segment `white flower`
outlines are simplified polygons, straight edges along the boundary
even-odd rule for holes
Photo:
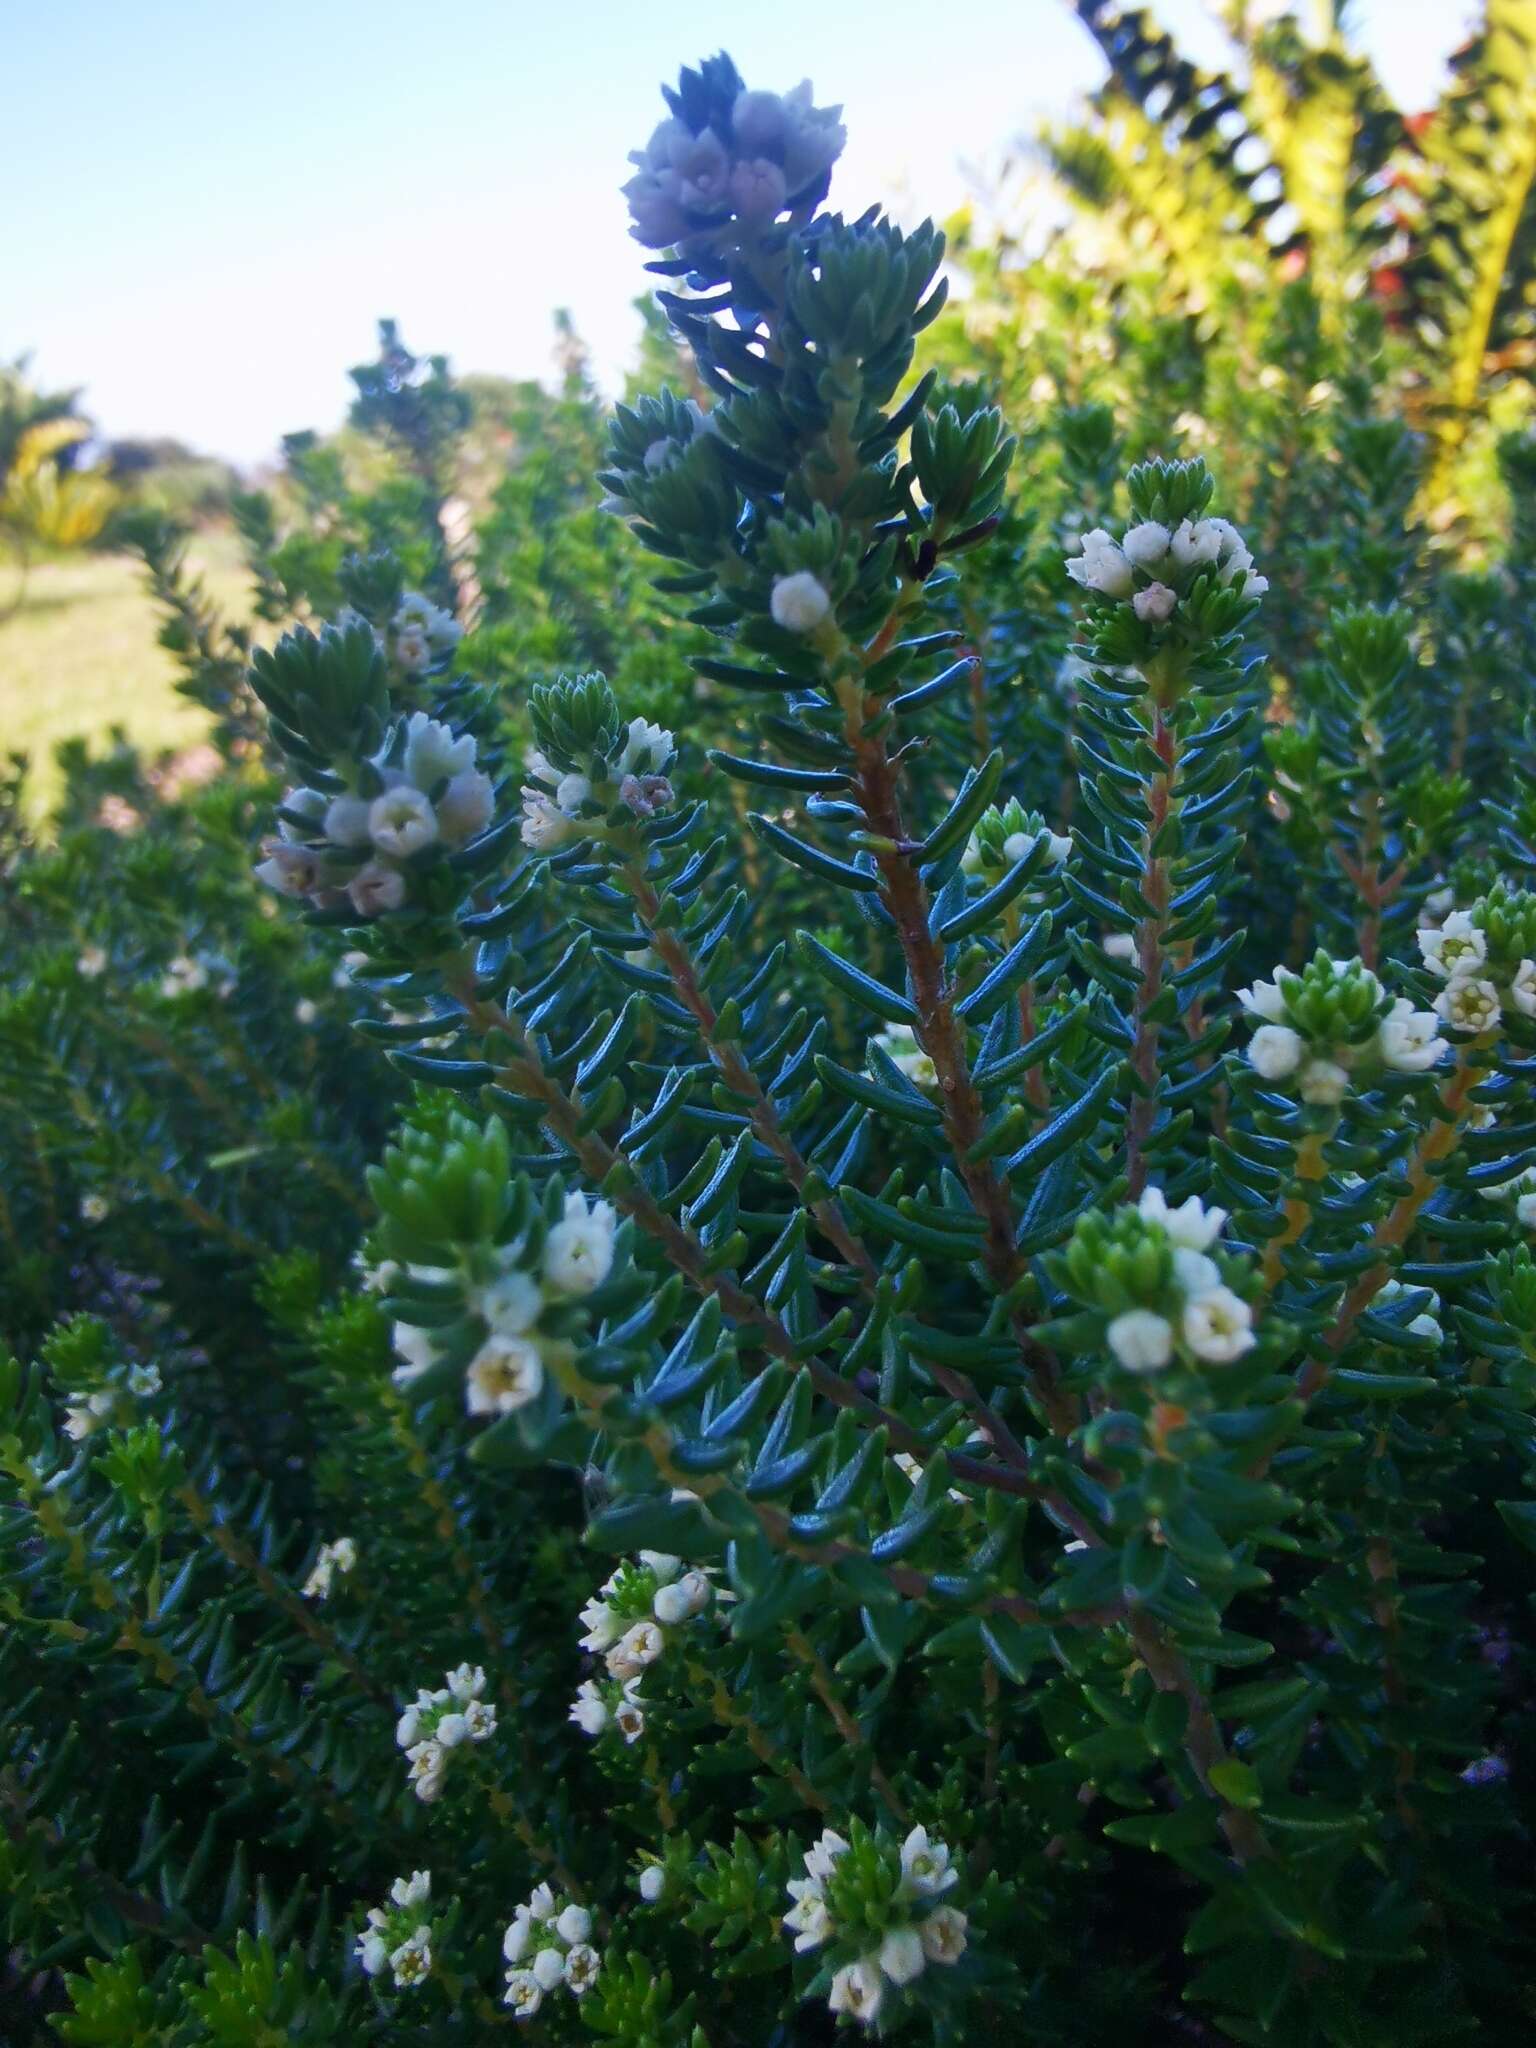
[[[404,903],[406,892],[405,878],[399,871],[380,862],[372,861],[363,866],[347,883],[347,892],[360,916],[370,917],[399,908]]]
[[[321,1543],[315,1564],[301,1589],[302,1597],[324,1599],[331,1593],[334,1574],[338,1571],[345,1574],[355,1568],[357,1558],[356,1543],[348,1536],[332,1542]]]
[[[1145,521],[1127,529],[1121,544],[1125,556],[1136,566],[1150,569],[1163,560],[1169,552],[1172,536],[1167,526],[1157,521]]]
[[[476,756],[476,740],[469,734],[455,735],[447,724],[417,710],[407,720],[402,766],[407,781],[419,791],[429,796],[435,785],[474,767]]]
[[[504,1958],[510,1963],[519,1963],[526,1953],[532,1937],[532,1918],[529,1906],[519,1905],[515,1910],[514,1917],[504,1931],[502,1950]]]
[[[1172,534],[1170,548],[1176,562],[1185,568],[1216,561],[1221,551],[1223,537],[1216,520],[1203,520],[1194,524],[1187,517]]]
[[[831,1875],[837,1859],[849,1849],[849,1842],[836,1831],[829,1829],[805,1852],[805,1867],[810,1877],[823,1884]]]
[[[942,1964],[956,1964],[966,1947],[967,1916],[954,1907],[941,1905],[920,1924],[919,1932],[925,1954],[930,1961]]]
[[[409,1879],[397,1879],[391,1884],[390,1898],[397,1907],[407,1908],[424,1903],[431,1894],[431,1875],[427,1870],[416,1870]]]
[[[435,604],[421,593],[405,591],[391,623],[397,635],[408,635],[425,640],[434,652],[445,652],[452,649],[462,637],[463,629],[449,612]]]
[[[1135,1372],[1155,1371],[1167,1365],[1172,1355],[1172,1328],[1165,1318],[1150,1310],[1139,1308],[1118,1314],[1108,1325],[1105,1338],[1116,1359],[1123,1368]]]
[[[530,1918],[537,1923],[544,1924],[552,1920],[555,1914],[555,1897],[548,1883],[541,1883],[534,1890],[529,1899],[527,1909]]]
[[[403,1362],[393,1369],[392,1377],[396,1386],[406,1387],[436,1363],[436,1350],[429,1332],[403,1323],[393,1325],[393,1350]]]
[[[103,973],[108,963],[107,951],[99,945],[90,944],[85,946],[77,957],[76,966],[77,972],[85,979],[95,979]]]
[[[1286,1015],[1285,997],[1277,981],[1256,981],[1251,988],[1237,991],[1238,999],[1245,1012],[1273,1023],[1282,1023]]]
[[[654,1622],[641,1621],[630,1627],[608,1651],[605,1659],[610,1675],[622,1679],[635,1677],[663,1654],[666,1640]]]
[[[581,1609],[579,1618],[586,1626],[587,1632],[580,1640],[580,1647],[595,1652],[604,1651],[617,1640],[622,1631],[621,1623],[603,1601],[593,1598]]]
[[[732,172],[729,189],[731,205],[737,216],[749,222],[765,225],[774,220],[783,209],[787,198],[787,180],[783,171],[769,159],[759,158],[737,163]]]
[[[1502,1013],[1497,988],[1487,979],[1452,979],[1436,1000],[1435,1008],[1442,1018],[1454,1028],[1471,1033],[1485,1032],[1498,1024]]]
[[[409,1779],[418,1799],[425,1803],[432,1803],[440,1795],[446,1764],[446,1753],[438,1742],[429,1739],[414,1745],[406,1752],[410,1766]]]
[[[624,1697],[614,1712],[613,1723],[627,1745],[633,1745],[643,1735],[645,1728],[645,1714],[636,1690],[638,1680],[630,1680],[626,1686]]]
[[[1435,1317],[1427,1312],[1422,1312],[1408,1321],[1407,1328],[1410,1333],[1432,1339],[1437,1343],[1443,1343],[1444,1335],[1442,1327]]]
[[[1082,536],[1081,553],[1066,562],[1067,574],[1080,585],[1108,597],[1118,599],[1130,595],[1134,582],[1131,562],[1105,529],[1095,528]]]
[[[667,1625],[677,1625],[697,1614],[710,1602],[711,1590],[709,1582],[702,1572],[690,1571],[674,1582],[658,1588],[653,1601],[653,1611],[658,1621]]]
[[[1208,1255],[1181,1247],[1174,1250],[1173,1261],[1175,1281],[1186,1301],[1214,1292],[1222,1285],[1218,1267]]]
[[[457,1747],[468,1738],[468,1722],[465,1714],[457,1711],[450,1711],[443,1714],[437,1722],[433,1731],[433,1739],[446,1751]]]
[[[1132,607],[1136,617],[1144,623],[1163,623],[1170,617],[1177,604],[1177,594],[1162,582],[1155,582],[1133,596]]]
[[[527,1405],[535,1399],[544,1387],[544,1359],[533,1344],[515,1336],[492,1335],[475,1355],[466,1372],[466,1408],[471,1415],[508,1414]]]
[[[1161,1225],[1174,1246],[1196,1251],[1205,1251],[1218,1237],[1227,1219],[1227,1211],[1215,1207],[1207,1208],[1197,1197],[1191,1196],[1177,1208],[1171,1209],[1162,1190],[1154,1185],[1144,1189],[1138,1203],[1138,1212],[1144,1221]]]
[[[912,1982],[923,1972],[927,1961],[918,1929],[912,1925],[891,1930],[884,1938],[879,1953],[879,1964],[882,1972],[892,1983],[900,1987]]]
[[[446,1675],[446,1686],[452,1698],[461,1703],[479,1699],[484,1693],[487,1681],[484,1668],[464,1662]]]
[[[1197,1358],[1214,1363],[1231,1363],[1251,1349],[1255,1341],[1252,1330],[1252,1309],[1228,1287],[1218,1286],[1187,1301],[1182,1320],[1184,1338]]]
[[[582,1683],[568,1713],[568,1718],[590,1737],[596,1737],[605,1731],[610,1721],[610,1712],[594,1681],[588,1680]]]
[[[1349,1076],[1347,1070],[1337,1062],[1322,1058],[1316,1058],[1307,1062],[1301,1072],[1299,1091],[1304,1101],[1315,1106],[1335,1106],[1343,1100],[1349,1089]]]
[[[1280,1024],[1263,1024],[1255,1031],[1246,1050],[1246,1057],[1260,1077],[1271,1081],[1284,1079],[1295,1073],[1305,1052],[1305,1042],[1295,1030]]]
[[[590,1944],[580,1943],[570,1949],[565,1958],[564,1971],[566,1984],[571,1993],[579,1998],[595,1983],[600,1971],[601,1960],[597,1952]]]
[[[1516,1202],[1516,1216],[1521,1226],[1527,1230],[1536,1229],[1536,1193],[1527,1193],[1519,1196]]]
[[[1386,1065],[1397,1071],[1415,1073],[1427,1072],[1448,1049],[1447,1042],[1436,1035],[1437,1019],[1434,1011],[1417,1011],[1406,998],[1397,998],[1379,1030],[1378,1045],[1381,1056]]]
[[[160,992],[163,997],[172,998],[199,991],[206,987],[210,977],[205,965],[185,955],[171,961],[160,983]]]
[[[103,1417],[95,1412],[89,1404],[77,1404],[66,1407],[63,1425],[64,1434],[73,1441],[83,1441],[103,1426]]]
[[[571,821],[544,792],[526,786],[523,790],[523,818],[520,834],[522,843],[533,851],[550,852],[576,835],[576,828]]]
[[[357,1938],[356,1949],[363,1971],[370,1976],[381,1974],[388,1962],[388,1944],[381,1930],[386,1918],[376,1907],[369,1911],[369,1925]]]
[[[454,776],[438,801],[435,811],[440,832],[446,843],[457,846],[473,838],[488,826],[494,814],[494,786],[489,776],[477,769],[467,769]]]
[[[414,1934],[391,1954],[389,1961],[396,1986],[402,1988],[418,1983],[429,1975],[431,1968],[430,1929],[419,1926]]]
[[[162,1378],[158,1367],[152,1364],[136,1364],[130,1368],[127,1383],[130,1393],[140,1398],[147,1398],[159,1392],[162,1386]],[[340,1569],[349,1570],[355,1561],[355,1548],[353,1548],[351,1560],[343,1565],[340,1560],[340,1543],[332,1547]],[[350,1539],[341,1539],[350,1546]]]
[[[678,1576],[682,1568],[681,1557],[651,1549],[641,1549],[638,1553],[639,1562],[650,1570],[659,1585],[667,1584]]]
[[[1431,971],[1447,981],[1470,978],[1486,959],[1486,937],[1473,922],[1470,912],[1458,910],[1450,913],[1438,929],[1420,928],[1415,936],[1425,964]]]
[[[897,1024],[875,1035],[873,1042],[905,1077],[920,1089],[938,1086],[937,1070],[931,1057],[919,1044],[911,1027]]]
[[[578,772],[572,771],[560,777],[556,789],[555,800],[559,809],[568,816],[574,817],[581,807],[592,798],[593,790],[590,778]]]
[[[675,754],[675,740],[671,732],[641,718],[630,721],[624,749],[614,772],[620,776],[627,774],[661,774]]]
[[[1102,950],[1108,958],[1132,961],[1136,960],[1137,950],[1134,935],[1130,933],[1113,932],[1105,935],[1102,944]]]
[[[548,1947],[539,1950],[532,1959],[531,1971],[541,1990],[546,1992],[554,1990],[563,1980],[565,1972],[565,1958],[558,1948]]]
[[[520,2018],[532,2017],[539,2009],[543,1999],[543,1993],[533,1973],[527,1970],[512,1970],[507,1973],[503,2002]]]
[[[473,1299],[473,1304],[491,1332],[498,1336],[522,1335],[534,1325],[543,1307],[542,1291],[530,1276],[520,1271],[510,1271],[478,1290]]]
[[[866,1957],[837,1971],[833,1978],[828,1999],[829,2010],[865,2021],[875,2019],[884,1995],[878,1958]]]
[[[1536,1016],[1536,962],[1522,958],[1509,985],[1508,998],[1515,1011],[1527,1017]]]
[[[666,1873],[662,1864],[650,1864],[639,1873],[637,1885],[642,1900],[650,1905],[660,1901],[665,1889]]]
[[[958,1873],[950,1867],[950,1850],[942,1841],[931,1840],[925,1827],[918,1825],[911,1830],[901,1848],[901,1867],[905,1884],[911,1892],[924,1896],[938,1896],[958,1881]]]
[[[90,1225],[100,1224],[110,1213],[110,1204],[104,1196],[95,1192],[89,1192],[82,1196],[79,1205],[79,1213],[82,1221]]]
[[[434,842],[438,836],[437,821],[430,801],[421,791],[408,785],[401,785],[378,796],[369,808],[368,827],[370,836],[378,851],[395,858],[405,858]]]
[[[555,1931],[568,1946],[574,1946],[587,1941],[591,1935],[592,1919],[590,1912],[579,1904],[573,1903],[566,1906],[555,1921]]]
[[[794,1935],[794,1946],[797,1953],[808,1953],[823,1945],[831,1936],[834,1930],[830,1915],[819,1890],[813,1888],[813,1881],[792,1881],[789,1888],[794,1893],[799,1882],[800,1888],[796,1901],[783,1919],[783,1927]]]
[[[323,828],[325,837],[334,845],[346,847],[361,846],[369,841],[371,804],[367,799],[350,795],[340,795],[332,800],[324,813]]]
[[[770,610],[773,620],[781,629],[798,634],[809,634],[827,618],[832,608],[832,600],[826,588],[811,571],[803,570],[775,579],[770,596]]]
[[[550,1230],[543,1249],[543,1269],[547,1283],[562,1293],[574,1296],[588,1295],[608,1277],[613,1261],[617,1214],[610,1203],[598,1199],[589,1203],[579,1191],[567,1195],[562,1220]]]

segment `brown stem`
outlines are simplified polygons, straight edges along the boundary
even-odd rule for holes
[[[1242,1865],[1271,1853],[1257,1816],[1230,1804],[1210,1781],[1212,1772],[1230,1760],[1215,1716],[1184,1658],[1146,1615],[1133,1615],[1128,1626],[1138,1653],[1158,1692],[1181,1694],[1187,1705],[1184,1750],[1201,1786],[1221,1806],[1221,1825],[1235,1859]]]
[[[1483,1067],[1475,1056],[1492,1042],[1492,1034],[1484,1034],[1459,1049],[1456,1064],[1441,1090],[1441,1115],[1421,1140],[1410,1163],[1407,1188],[1373,1233],[1372,1243],[1385,1254],[1405,1243],[1437,1182],[1434,1167],[1449,1157],[1458,1143],[1471,1092],[1482,1078]],[[1343,1298],[1317,1354],[1307,1360],[1297,1377],[1296,1392],[1300,1399],[1308,1403],[1327,1382],[1337,1358],[1353,1336],[1355,1324],[1390,1275],[1389,1261],[1384,1256],[1358,1278]]]
[[[878,1760],[868,1736],[839,1693],[835,1679],[818,1651],[800,1629],[791,1627],[787,1632],[786,1640],[792,1653],[807,1669],[812,1688],[831,1718],[843,1740],[863,1757],[873,1786],[896,1821],[905,1826],[910,1818],[905,1805],[896,1793]]]
[[[362,1692],[376,1703],[390,1704],[390,1691],[375,1679],[303,1599],[265,1565],[255,1551],[224,1522],[219,1520],[213,1507],[190,1480],[175,1493],[188,1513],[196,1529],[211,1540],[232,1564],[249,1575],[265,1596],[329,1657],[344,1668]]]
[[[1148,822],[1140,890],[1152,913],[1140,921],[1135,934],[1140,979],[1134,1002],[1134,1040],[1129,1062],[1134,1083],[1126,1128],[1128,1199],[1138,1200],[1149,1179],[1144,1151],[1156,1121],[1160,1024],[1154,1011],[1164,990],[1165,934],[1170,893],[1170,876],[1168,860],[1152,851],[1170,813],[1178,766],[1177,739],[1160,706],[1154,708],[1151,745],[1162,766],[1145,786]]]
[[[864,1289],[872,1291],[879,1276],[873,1258],[853,1233],[835,1199],[804,1196],[811,1168],[782,1126],[777,1111],[736,1043],[720,1036],[718,1016],[701,983],[698,967],[685,941],[676,931],[660,923],[661,903],[649,880],[631,864],[624,871],[624,878],[655,951],[669,973],[680,1001],[695,1021],[701,1037],[725,1085],[749,1104],[749,1119],[756,1135],[782,1164],[789,1182],[823,1233],[858,1276]]]
[[[915,861],[901,849],[910,845],[900,803],[898,772],[879,733],[872,738],[862,729],[867,705],[858,685],[844,697],[856,763],[855,789],[871,835],[893,850],[876,852],[884,903],[892,917],[906,962],[916,1017],[915,1035],[935,1067],[945,1131],[960,1175],[985,1230],[983,1255],[990,1279],[999,1294],[1012,1294],[1027,1270],[1016,1248],[1009,1189],[994,1160],[971,1157],[985,1130],[984,1106],[969,1069],[964,1028],[956,1014],[942,950],[931,933],[929,898]],[[1078,1402],[1060,1389],[1057,1362],[1033,1334],[1023,1310],[1014,1307],[1009,1322],[1031,1371],[1033,1391],[1042,1415],[1057,1434],[1068,1436],[1079,1420]],[[873,659],[881,641],[877,637],[866,659]]]

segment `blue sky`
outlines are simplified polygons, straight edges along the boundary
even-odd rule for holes
[[[778,1],[705,10],[673,0],[441,0],[437,7],[371,0],[8,0],[4,38],[13,92],[0,133],[1,188],[10,194],[0,358],[29,351],[42,381],[86,386],[87,402],[108,434],[170,433],[248,464],[268,455],[285,429],[335,424],[347,404],[346,366],[370,354],[375,315],[394,314],[413,347],[447,352],[459,369],[543,376],[550,365],[551,310],[570,306],[605,384],[620,377],[635,335],[630,301],[644,283],[616,187],[661,110],[656,81],[723,42],[750,82],[782,90],[809,73],[821,101],[843,101],[851,135],[833,193],[855,209],[880,198],[904,218],[949,211],[967,192],[967,163],[992,164],[1040,114],[1061,114],[1101,77],[1100,59],[1063,0]],[[1411,106],[1428,101],[1469,14],[1468,0],[1360,0],[1358,23],[1394,91]],[[1198,56],[1219,56],[1221,39],[1202,0],[1162,0],[1156,12]]]

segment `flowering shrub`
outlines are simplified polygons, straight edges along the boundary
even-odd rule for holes
[[[1038,491],[1000,411],[913,361],[945,294],[940,235],[824,210],[843,127],[809,92],[758,92],[721,56],[683,75],[625,191],[698,387],[617,408],[601,490],[685,620],[665,724],[593,671],[492,689],[443,587],[422,594],[389,549],[337,564],[334,606],[253,653],[206,793],[158,810],[117,867],[126,930],[78,888],[115,836],[65,817],[57,851],[8,860],[27,952],[0,1043],[35,1123],[7,1230],[19,1332],[68,1313],[0,1370],[5,1545],[0,1860],[28,2004],[77,2042],[464,2041],[527,2025],[530,2038],[696,2048],[857,2038],[1365,2043],[1518,2036],[1527,2000],[1528,1551],[1536,1542],[1536,1124],[1536,783],[1523,724],[1531,534],[1479,576],[1411,521],[1416,444],[1353,379],[1335,462],[1355,490],[1326,558],[1267,559],[1201,459],[1118,462],[1113,418],[1069,408]],[[132,977],[120,1022],[157,1065],[125,1074],[104,999]]]

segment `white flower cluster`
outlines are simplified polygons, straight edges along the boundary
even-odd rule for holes
[[[489,1416],[511,1413],[536,1399],[546,1383],[546,1358],[536,1326],[547,1305],[568,1303],[591,1293],[607,1278],[613,1263],[617,1216],[612,1204],[573,1192],[566,1197],[562,1217],[546,1235],[538,1271],[525,1267],[522,1241],[503,1248],[501,1272],[488,1283],[470,1288],[466,1305],[485,1322],[487,1335],[466,1369],[465,1404],[470,1415]],[[393,1345],[400,1362],[393,1371],[396,1386],[407,1387],[437,1362],[438,1350],[430,1331],[399,1322],[394,1326]],[[413,1269],[413,1277],[437,1280],[452,1277],[441,1268]]]
[[[938,1076],[933,1060],[920,1046],[911,1026],[897,1024],[875,1035],[872,1041],[900,1072],[918,1088],[935,1088],[938,1084]]]
[[[962,859],[962,869],[970,875],[988,870],[1004,872],[1023,860],[1042,833],[1047,841],[1045,864],[1053,868],[1062,866],[1071,854],[1073,843],[1070,836],[1052,831],[1039,820],[1032,830],[1017,830],[1008,833],[994,845],[983,841],[978,834],[973,833]]]
[[[1194,523],[1186,518],[1174,529],[1155,521],[1144,521],[1130,528],[1118,544],[1106,530],[1096,527],[1082,536],[1081,553],[1067,560],[1067,573],[1078,585],[1113,600],[1130,600],[1135,616],[1144,623],[1164,623],[1178,607],[1180,592],[1173,586],[1210,567],[1225,587],[1241,575],[1244,595],[1257,598],[1268,592],[1268,579],[1253,572],[1253,558],[1238,530],[1223,518],[1206,518]],[[1138,572],[1145,579],[1138,588]]]
[[[447,1674],[444,1688],[433,1691],[422,1690],[396,1723],[396,1742],[408,1758],[411,1784],[419,1800],[430,1804],[440,1796],[452,1753],[466,1744],[484,1743],[496,1731],[496,1707],[482,1698],[486,1683],[485,1670],[464,1664]]]
[[[1473,913],[1457,910],[1447,915],[1439,928],[1422,928],[1417,933],[1417,942],[1426,967],[1445,983],[1434,1005],[1440,1017],[1453,1028],[1472,1034],[1496,1029],[1506,1011],[1525,1017],[1536,1016],[1536,962],[1522,957],[1501,989],[1500,978],[1491,973],[1485,932],[1473,921]]]
[[[764,229],[830,170],[847,140],[839,107],[817,108],[809,80],[787,93],[743,90],[738,94],[722,133],[709,126],[696,135],[682,119],[669,118],[657,126],[644,150],[630,153],[637,174],[622,187],[632,218],[631,234],[646,247],[666,249],[712,233],[733,216],[745,225]]]
[[[1261,1021],[1247,1046],[1247,1060],[1265,1081],[1295,1080],[1297,1094],[1308,1104],[1333,1106],[1345,1099],[1354,1071],[1384,1066],[1394,1071],[1413,1074],[1428,1072],[1447,1050],[1447,1042],[1438,1036],[1435,1012],[1416,1010],[1407,998],[1396,998],[1381,1019],[1374,1036],[1359,1044],[1340,1040],[1319,1047],[1292,1024],[1288,995],[1301,986],[1301,978],[1278,969],[1274,981],[1258,981],[1238,995],[1244,1011]],[[1377,978],[1358,961],[1333,960],[1336,975],[1351,973],[1374,989],[1378,1001],[1385,994]]]
[[[381,652],[392,653],[401,668],[409,675],[421,676],[454,650],[463,636],[463,629],[452,614],[420,593],[405,590],[385,632],[371,626],[364,615],[351,606],[343,607],[333,623],[343,632],[360,625],[369,627]]]
[[[282,808],[305,822],[302,827],[280,818],[278,837],[264,842],[265,859],[256,868],[257,877],[283,895],[333,904],[347,897],[358,915],[368,917],[400,908],[410,895],[405,863],[435,845],[454,850],[476,837],[490,823],[494,809],[494,785],[476,765],[476,741],[470,733],[455,735],[450,727],[418,710],[407,720],[403,752],[398,765],[387,764],[388,747],[372,764],[383,786],[373,798],[350,792],[334,796],[307,787],[288,791]]]
[[[875,2020],[883,2003],[886,1981],[900,1988],[912,1983],[930,1963],[953,1965],[967,1948],[967,1915],[938,1901],[958,1880],[947,1844],[930,1838],[925,1827],[915,1826],[900,1848],[900,1877],[894,1899],[912,1916],[886,1932],[878,1948],[835,1971],[829,1993],[829,2010],[869,2024]],[[798,1953],[813,1952],[843,1934],[835,1914],[837,1865],[851,1850],[847,1839],[829,1829],[805,1852],[805,1878],[789,1880],[787,1888],[794,1903],[782,1921]]]
[[[395,1987],[403,1990],[421,1982],[431,1973],[432,1959],[430,1918],[422,1918],[431,1894],[431,1873],[418,1869],[408,1878],[396,1879],[391,1886],[389,1907],[369,1909],[366,1926],[357,1939],[356,1950],[364,1973],[375,1977],[390,1969]]]
[[[358,1555],[355,1541],[350,1537],[345,1536],[321,1544],[313,1567],[301,1589],[302,1597],[324,1600],[331,1594],[336,1573],[347,1575],[356,1568]]]
[[[1394,1278],[1389,1278],[1380,1287],[1369,1305],[1372,1312],[1387,1308],[1406,1297],[1428,1293],[1428,1305],[1410,1318],[1405,1326],[1410,1333],[1442,1343],[1444,1339],[1444,1330],[1438,1319],[1442,1309],[1440,1297],[1432,1290],[1412,1288]]]
[[[1253,1347],[1252,1311],[1248,1303],[1222,1282],[1219,1270],[1209,1253],[1226,1220],[1225,1210],[1205,1207],[1196,1196],[1171,1209],[1160,1187],[1145,1188],[1136,1208],[1144,1221],[1162,1228],[1173,1248],[1174,1285],[1181,1299],[1177,1325],[1166,1316],[1145,1306],[1124,1311],[1110,1320],[1105,1337],[1118,1363],[1128,1371],[1147,1374],[1167,1367],[1180,1343],[1197,1361],[1219,1364],[1232,1363]]]
[[[109,1388],[88,1393],[75,1393],[68,1396],[63,1425],[64,1434],[76,1443],[94,1434],[110,1420],[117,1406],[117,1395]]]
[[[214,965],[207,960],[188,955],[181,955],[169,962],[158,984],[160,996],[167,1000],[175,1000],[201,991],[213,984],[217,995],[227,997],[234,991],[235,979],[226,972],[222,972],[217,983],[213,983]]]
[[[391,621],[391,636],[395,658],[408,673],[419,675],[424,673],[437,661],[452,652],[462,637],[463,629],[448,611],[436,605],[419,593],[407,591],[402,594],[401,601]]]
[[[639,717],[630,722],[621,755],[608,766],[606,779],[598,783],[578,771],[559,772],[538,749],[530,749],[524,764],[532,780],[522,788],[522,843],[535,852],[551,852],[583,835],[580,819],[587,806],[606,810],[612,805],[616,791],[617,801],[639,816],[648,817],[669,806],[675,793],[665,772],[676,752],[673,733]]]
[[[646,1705],[640,1694],[640,1682],[646,1670],[663,1656],[677,1631],[705,1611],[715,1598],[715,1588],[704,1570],[684,1567],[680,1558],[656,1551],[641,1551],[636,1562],[624,1562],[580,1612],[582,1649],[604,1657],[608,1681],[586,1680],[581,1685],[567,1717],[594,1739],[612,1730],[631,1745],[644,1733]]]
[[[1486,1199],[1501,1201],[1513,1199],[1516,1217],[1521,1227],[1528,1232],[1536,1233],[1536,1166],[1531,1166],[1505,1180],[1480,1185],[1478,1192]]]
[[[503,2001],[519,2019],[531,2018],[539,2009],[546,1994],[562,1986],[579,1999],[594,1985],[600,1972],[601,1958],[591,1943],[592,1917],[587,1909],[574,1901],[557,1899],[547,1884],[538,1885],[527,1904],[519,1905],[503,1936],[503,1954],[508,1964]]]

